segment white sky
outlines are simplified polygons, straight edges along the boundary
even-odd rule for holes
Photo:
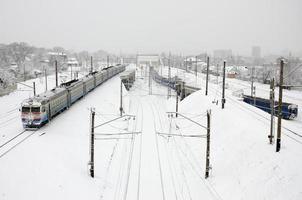
[[[60,46],[71,49],[92,51],[102,49],[117,53],[121,52],[128,53],[144,52],[157,53],[164,51],[187,54],[206,51],[211,53],[213,49],[232,49],[234,53],[243,54],[250,54],[252,45],[260,45],[264,53],[275,53],[285,49],[295,52],[302,51],[302,0],[296,0],[176,0],[48,0],[0,0],[0,43],[8,43],[16,41],[24,41],[36,46],[47,47]]]

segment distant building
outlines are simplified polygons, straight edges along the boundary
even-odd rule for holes
[[[228,49],[221,49],[217,50],[214,50],[213,53],[214,58],[224,59],[228,59],[228,58],[232,57],[232,50]]]
[[[138,66],[153,66],[158,67],[160,64],[160,58],[158,54],[137,54],[136,57],[136,61]]]
[[[195,71],[197,70],[199,72],[203,70],[206,66],[206,63],[202,61],[204,60],[195,57],[187,57],[184,59],[185,65],[185,67],[186,65],[188,69],[191,70]]]
[[[67,62],[67,66],[70,67],[78,67],[79,65],[78,60],[77,62],[76,58],[69,58]]]
[[[48,52],[49,55],[54,56],[61,56],[66,58],[68,56],[63,52]]]
[[[261,58],[261,48],[258,46],[253,46],[252,49],[252,57],[257,58]]]

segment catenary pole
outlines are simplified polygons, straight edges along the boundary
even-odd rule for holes
[[[222,92],[222,109],[224,109],[225,105],[225,100],[226,102],[225,97],[225,75],[226,61],[224,61],[223,64],[223,77]]]
[[[176,119],[178,116],[178,92],[176,90]],[[178,88],[178,87],[177,86],[177,88]]]
[[[206,79],[206,88],[205,95],[208,95],[208,86],[209,72],[209,56],[207,56],[207,66]]]
[[[274,132],[274,122],[275,106],[275,98],[274,87],[275,89],[274,82],[274,78],[271,79],[270,88],[271,90],[270,91],[271,107],[271,120],[270,131],[269,140],[270,144],[273,144]]]
[[[120,86],[120,110],[119,108],[120,112],[120,116],[122,116],[123,112],[123,83],[121,79]],[[129,85],[128,86],[129,88]]]
[[[35,97],[36,95],[36,91],[35,82],[33,82],[33,91]]]
[[[210,126],[211,114],[211,110],[208,110],[207,113],[207,140],[206,155],[206,167],[205,178],[208,178],[209,177],[210,163]]]
[[[58,71],[57,60],[55,60],[55,75],[56,83],[56,87],[58,87]]]
[[[46,92],[48,88],[47,85],[47,75],[46,68],[44,69],[45,79],[45,90]]]
[[[195,66],[196,64],[195,69],[195,75],[197,78],[197,64],[198,66],[197,62],[197,58],[199,57],[195,56]]]
[[[93,179],[94,177],[94,124],[95,112],[94,108],[91,108],[91,119],[90,136],[90,163],[89,161],[90,167],[89,172],[90,170],[90,175]]]
[[[282,104],[283,86],[283,75],[284,61],[285,60],[281,59],[280,64],[280,72],[279,89],[279,93],[278,110],[278,118],[277,133],[276,150],[276,152],[279,152],[281,147],[281,130],[282,112]]]
[[[92,74],[93,70],[93,57],[91,55],[90,60],[91,67],[90,71]]]
[[[251,78],[251,97],[255,96],[254,95],[254,66],[252,67]]]
[[[169,53],[168,66],[168,97],[167,98],[169,99],[171,95],[170,80],[171,82],[171,53]]]

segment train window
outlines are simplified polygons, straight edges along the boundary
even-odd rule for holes
[[[40,112],[40,107],[31,107],[31,112]]]
[[[22,112],[30,112],[30,107],[22,107]]]

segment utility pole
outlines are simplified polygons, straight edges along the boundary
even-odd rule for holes
[[[224,109],[224,105],[226,100],[225,99],[225,75],[226,61],[224,61],[223,64],[223,77],[222,92],[222,109]]]
[[[206,165],[205,178],[208,178],[209,177],[210,163],[210,126],[211,114],[211,110],[208,110],[207,113],[207,140],[206,155]]]
[[[279,89],[279,93],[278,110],[278,117],[277,134],[276,151],[277,152],[279,152],[281,147],[281,129],[282,111],[282,104],[283,86],[283,75],[284,61],[285,60],[281,59],[280,66],[280,72]]]
[[[121,79],[120,90],[120,110],[119,108],[120,112],[120,116],[122,116],[123,112],[123,91],[122,93],[123,89],[123,83]]]
[[[58,73],[57,60],[55,60],[55,75],[56,83],[56,87],[58,87]]]
[[[208,95],[208,85],[209,71],[209,55],[207,58],[207,66],[206,79],[206,88],[205,95]]]
[[[254,66],[252,67],[251,80],[251,97],[253,97],[254,91]]]
[[[171,53],[169,53],[168,66],[168,97],[167,98],[169,99],[171,95],[170,80],[171,82]]]
[[[94,108],[91,108],[91,119],[90,136],[91,136],[90,139],[90,159],[89,163],[90,169],[89,168],[90,174],[90,175],[93,179],[94,177],[94,138],[95,140],[94,135],[94,124],[95,112]]]
[[[91,67],[90,71],[92,74],[93,70],[93,57],[91,55],[90,64],[91,62]]]
[[[45,77],[45,91],[47,91],[47,77],[46,68],[44,69]]]
[[[153,67],[149,66],[149,95],[153,94],[152,93],[152,75]]]
[[[185,58],[185,65],[186,73],[188,71],[187,66],[187,55]]]
[[[270,92],[271,108],[271,122],[270,131],[269,140],[270,144],[273,144],[274,132],[274,122],[275,106],[275,98],[274,87],[275,89],[274,82],[274,78],[271,79],[270,88]]]
[[[197,56],[195,56],[195,66],[196,64],[195,72],[196,78],[197,76]]]
[[[35,97],[36,95],[36,91],[35,82],[33,82],[33,91]]]
[[[219,64],[217,64],[216,67],[216,74],[217,72],[216,77],[216,84],[218,85],[219,71]]]
[[[24,75],[23,73],[24,77],[24,83],[26,80],[26,76],[25,63],[23,63],[23,71]]]
[[[178,116],[178,93],[176,90],[176,119]],[[178,84],[176,88],[178,88],[179,84]]]
[[[253,89],[253,96],[254,102],[254,106],[256,106],[256,86],[254,86]]]
[[[71,80],[73,80],[73,73],[72,68],[72,64],[70,65],[71,75]]]

